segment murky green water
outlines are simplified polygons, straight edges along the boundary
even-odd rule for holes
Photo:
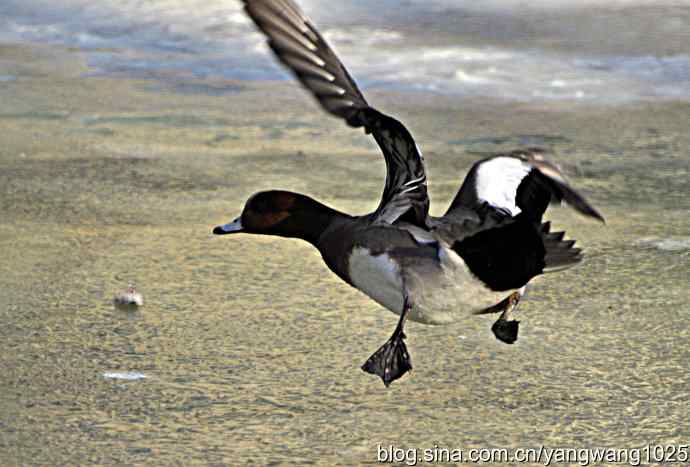
[[[688,443],[690,271],[690,109],[686,103],[603,107],[451,101],[437,97],[372,93],[370,101],[407,122],[425,153],[436,214],[453,196],[471,162],[483,154],[527,144],[544,146],[608,219],[604,227],[562,209],[551,210],[550,218],[586,249],[586,262],[575,269],[537,279],[520,311],[521,339],[511,347],[497,342],[489,330],[494,317],[476,317],[445,328],[410,324],[407,336],[416,370],[388,389],[358,367],[390,334],[398,318],[332,276],[313,249],[299,241],[245,236],[213,237],[210,228],[233,217],[254,190],[282,188],[305,192],[343,210],[359,214],[375,208],[383,181],[383,161],[366,137],[324,117],[294,84],[187,83],[182,92],[128,79],[83,78],[79,56],[59,50],[2,47],[3,74],[18,77],[0,82],[0,291],[0,455],[3,464],[148,463],[168,465],[198,462],[237,465],[248,463],[375,463],[378,444],[408,448],[535,447],[639,447],[652,444]],[[144,295],[146,305],[136,312],[115,311],[110,299],[131,280]],[[147,378],[130,381],[104,378],[106,372],[140,372]],[[233,91],[204,93],[207,86]]]

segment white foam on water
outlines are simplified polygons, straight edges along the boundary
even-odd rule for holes
[[[666,238],[649,240],[645,240],[640,243],[651,246],[660,250],[667,251],[677,251],[690,250],[690,237],[675,237],[671,238]]]
[[[537,49],[456,46],[419,44],[394,24],[388,24],[385,15],[372,13],[371,4],[362,0],[351,0],[335,4],[322,0],[298,0],[304,11],[318,23],[323,18],[322,32],[338,51],[355,78],[363,87],[376,86],[523,100],[567,100],[602,103],[622,103],[631,101],[669,99],[690,101],[690,44],[687,53],[664,56],[638,55],[589,56],[585,54],[571,55]],[[104,0],[3,0],[0,4],[0,41],[41,41],[78,47],[86,51],[93,74],[143,76],[164,79],[217,76],[235,79],[291,79],[269,55],[263,39],[243,12],[239,1],[217,0]],[[489,0],[485,2],[462,0],[409,0],[404,3],[393,0],[381,0],[381,11],[405,8],[405,14],[467,10],[509,10],[523,8],[524,0]],[[653,0],[584,0],[577,2],[562,0],[539,0],[530,3],[530,8],[563,9],[601,6],[621,8],[656,5]],[[690,0],[676,0],[663,5],[690,6]]]
[[[684,239],[666,239],[659,242],[654,245],[661,250],[672,251],[690,250],[690,238],[686,238]]]
[[[366,27],[359,27],[355,26],[347,29],[341,28],[332,28],[326,29],[323,35],[329,43],[346,44],[371,46],[378,44],[383,44],[400,43],[403,39],[403,33],[394,30],[370,28]]]
[[[596,7],[600,6],[614,8],[620,8],[663,5],[670,6],[685,6],[690,5],[690,0],[670,0],[666,1],[652,0],[579,0],[575,1],[569,0],[530,0],[528,3],[523,0],[483,0],[480,2],[469,0],[427,0],[426,3],[429,8],[442,9],[454,8],[475,9],[514,10],[521,10],[528,6],[533,9],[554,10],[571,10]]]
[[[113,379],[133,381],[147,378],[147,376],[142,373],[138,372],[104,372],[103,377],[107,379]]]

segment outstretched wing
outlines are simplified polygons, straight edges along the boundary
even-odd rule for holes
[[[376,221],[392,223],[402,218],[406,221],[425,228],[429,204],[423,159],[409,131],[397,120],[381,113],[369,106],[353,80],[338,58],[311,22],[291,0],[243,0],[247,13],[268,38],[268,44],[280,61],[291,70],[299,81],[308,89],[327,112],[344,120],[352,127],[364,127],[366,132],[372,134],[381,148],[385,158],[387,169],[386,182],[381,202],[375,213]]]
[[[538,222],[550,203],[565,202],[583,215],[595,218],[603,222],[603,217],[581,195],[568,185],[557,166],[542,157],[543,151],[538,148],[531,148],[491,157],[477,162],[472,167],[445,216],[452,216],[453,212],[476,208],[486,204],[511,216],[515,216],[521,213]]]

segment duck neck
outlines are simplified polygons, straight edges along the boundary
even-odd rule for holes
[[[302,239],[316,246],[317,243],[325,231],[336,224],[352,219],[352,216],[346,214],[329,207],[305,195],[298,195],[298,208],[293,211],[290,216],[283,224],[278,235]]]

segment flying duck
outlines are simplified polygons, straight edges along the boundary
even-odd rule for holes
[[[313,24],[291,0],[243,0],[245,11],[267,38],[269,46],[278,58],[316,99],[324,110],[373,136],[383,153],[387,169],[385,185],[380,203],[374,212],[361,216],[350,215],[327,206],[303,194],[276,190],[257,193],[250,197],[238,218],[213,230],[217,235],[241,233],[272,235],[303,239],[319,250],[327,266],[340,278],[399,316],[396,328],[388,341],[369,357],[362,367],[363,371],[380,376],[386,386],[413,368],[406,346],[404,328],[407,319],[428,324],[448,323],[458,317],[458,312],[502,313],[491,329],[498,339],[510,344],[517,339],[518,321],[510,318],[531,279],[543,273],[567,268],[581,261],[582,255],[572,240],[564,240],[564,232],[551,232],[549,222],[541,223],[548,204],[563,201],[582,214],[603,221],[603,217],[579,194],[568,185],[557,166],[545,159],[540,149],[532,148],[485,158],[474,164],[443,217],[430,216],[424,160],[410,133],[402,123],[370,106],[343,65]]]

